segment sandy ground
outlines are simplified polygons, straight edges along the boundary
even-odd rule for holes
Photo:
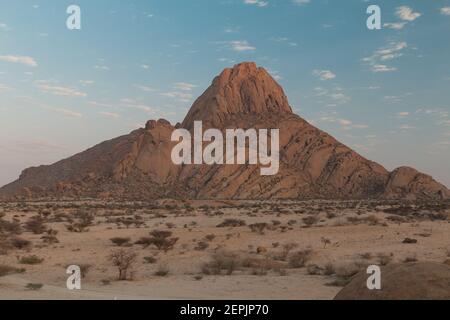
[[[429,219],[416,213],[390,214],[382,211],[387,205],[360,204],[356,206],[346,203],[294,202],[287,201],[274,203],[228,202],[190,202],[188,211],[182,203],[176,209],[160,203],[149,208],[142,206],[108,204],[91,202],[80,203],[82,208],[96,216],[86,232],[71,232],[66,229],[78,209],[70,207],[79,203],[2,203],[3,221],[18,221],[23,229],[19,235],[7,235],[28,240],[32,244],[26,248],[8,248],[0,257],[0,265],[23,268],[24,272],[0,276],[0,299],[332,299],[341,288],[339,284],[330,285],[338,279],[348,278],[355,266],[360,269],[370,264],[399,262],[404,263],[411,260],[444,262],[448,258],[450,246],[449,209],[443,210],[444,218]],[[117,281],[118,271],[109,258],[110,253],[118,250],[137,253],[137,258],[132,268],[133,280]],[[178,240],[173,248],[166,251],[158,249],[152,245],[145,247],[134,243],[142,237],[148,237],[151,230],[170,230]],[[25,224],[32,217],[47,212],[44,225],[57,231],[58,243],[48,244],[41,239],[42,235],[28,231]],[[89,265],[89,271],[82,280],[82,290],[69,291],[66,287],[66,267],[71,264]],[[225,269],[218,274],[206,274],[203,267],[215,256],[232,255],[238,261],[230,276]],[[137,215],[144,221],[140,227],[131,224],[128,228],[110,219],[132,218]],[[297,251],[309,251],[306,262],[300,266],[291,264],[291,258]],[[246,225],[233,227],[216,227],[227,219],[245,220]],[[129,244],[119,248],[110,241],[114,237],[130,238]],[[263,222],[268,224],[262,233],[252,231],[249,225]],[[44,261],[36,264],[24,264],[21,259],[33,255]],[[30,283],[43,285],[38,291],[25,288]],[[156,263],[146,263],[143,257],[154,257]],[[405,238],[416,239],[416,243],[402,243]],[[316,217],[310,225],[303,218]],[[159,276],[154,273],[162,269],[168,273]],[[401,222],[388,217],[401,216]],[[330,265],[333,272],[322,272]],[[249,266],[246,260],[257,261]],[[55,218],[61,212],[64,217]]]

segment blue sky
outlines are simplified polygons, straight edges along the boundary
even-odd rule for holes
[[[165,118],[173,122],[181,121],[193,102],[209,85],[213,77],[223,69],[241,61],[254,61],[268,70],[284,88],[295,112],[368,158],[380,163],[390,170],[401,165],[408,165],[430,174],[450,187],[450,1],[277,0],[128,0],[48,0],[12,1],[0,0],[0,186],[14,180],[25,167],[51,163],[83,150],[97,143],[126,133],[144,124],[148,119]],[[366,9],[370,3],[381,6],[383,30],[369,31],[366,26]],[[74,3],[81,7],[82,30],[71,31],[66,28],[66,7]]]

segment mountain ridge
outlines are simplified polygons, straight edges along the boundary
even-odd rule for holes
[[[284,199],[288,198],[305,199],[319,198],[334,199],[396,198],[407,199],[446,199],[450,197],[449,190],[429,176],[407,167],[401,167],[390,172],[380,165],[363,157],[325,132],[313,126],[294,113],[282,88],[264,68],[257,67],[255,63],[241,63],[223,71],[194,103],[182,123],[174,126],[164,119],[148,121],[145,126],[130,133],[101,143],[80,153],[51,165],[25,169],[17,181],[0,188],[0,197],[51,197],[148,198],[168,197],[202,199]],[[171,141],[171,134],[175,128],[193,129],[193,121],[201,120],[205,128],[217,128],[223,131],[227,128],[253,128],[280,128],[280,172],[273,176],[259,176],[259,165],[188,165],[176,166],[171,161],[171,151],[175,143]]]

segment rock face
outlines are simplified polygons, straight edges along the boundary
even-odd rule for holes
[[[427,262],[422,263],[400,264],[389,265],[381,269],[381,290],[368,290],[366,283],[368,275],[364,272],[356,275],[349,284],[336,295],[335,300],[450,300],[450,266],[442,264]]]
[[[253,63],[243,63],[225,70],[213,80],[212,85],[196,100],[180,127],[192,131],[194,121],[202,120],[204,129],[214,127],[223,131],[228,128],[280,129],[280,168],[278,174],[271,176],[261,176],[259,165],[174,165],[171,160],[171,150],[175,144],[169,140],[175,127],[165,120],[150,120],[145,127],[134,131],[127,135],[107,141],[74,156],[51,165],[25,169],[18,180],[0,189],[0,196],[8,197],[13,196],[37,197],[48,196],[75,196],[141,198],[171,197],[221,199],[321,198],[336,199],[389,198],[449,198],[450,193],[448,189],[431,178],[410,168],[399,168],[391,173],[378,164],[366,159],[293,113],[283,90],[267,72]]]

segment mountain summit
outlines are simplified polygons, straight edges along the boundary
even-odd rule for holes
[[[182,126],[186,128],[191,128],[195,120],[201,120],[205,123],[217,128],[222,126],[224,122],[236,115],[257,114],[261,116],[269,114],[291,114],[292,110],[282,88],[270,75],[264,68],[258,68],[255,63],[249,62],[247,63],[241,63],[231,68],[225,69],[219,76],[214,79],[212,84],[194,103],[183,122]]]
[[[262,128],[267,129],[276,128],[280,129],[280,170],[276,176],[260,176],[258,165],[174,165],[171,160],[171,151],[175,143],[171,141],[171,134],[175,128],[166,120],[149,120],[145,127],[134,131],[129,134],[102,143],[74,156],[51,165],[26,169],[15,182],[0,188],[0,197],[86,197],[140,199],[167,197],[202,199],[310,199],[314,198],[329,199],[403,198],[410,199],[441,199],[450,197],[450,190],[429,176],[407,167],[402,167],[390,172],[380,165],[365,158],[293,113],[283,90],[264,68],[259,68],[253,63],[242,63],[224,71],[214,79],[211,85],[195,102],[180,126],[192,131],[194,121],[201,120],[204,126],[223,130],[227,128]]]

